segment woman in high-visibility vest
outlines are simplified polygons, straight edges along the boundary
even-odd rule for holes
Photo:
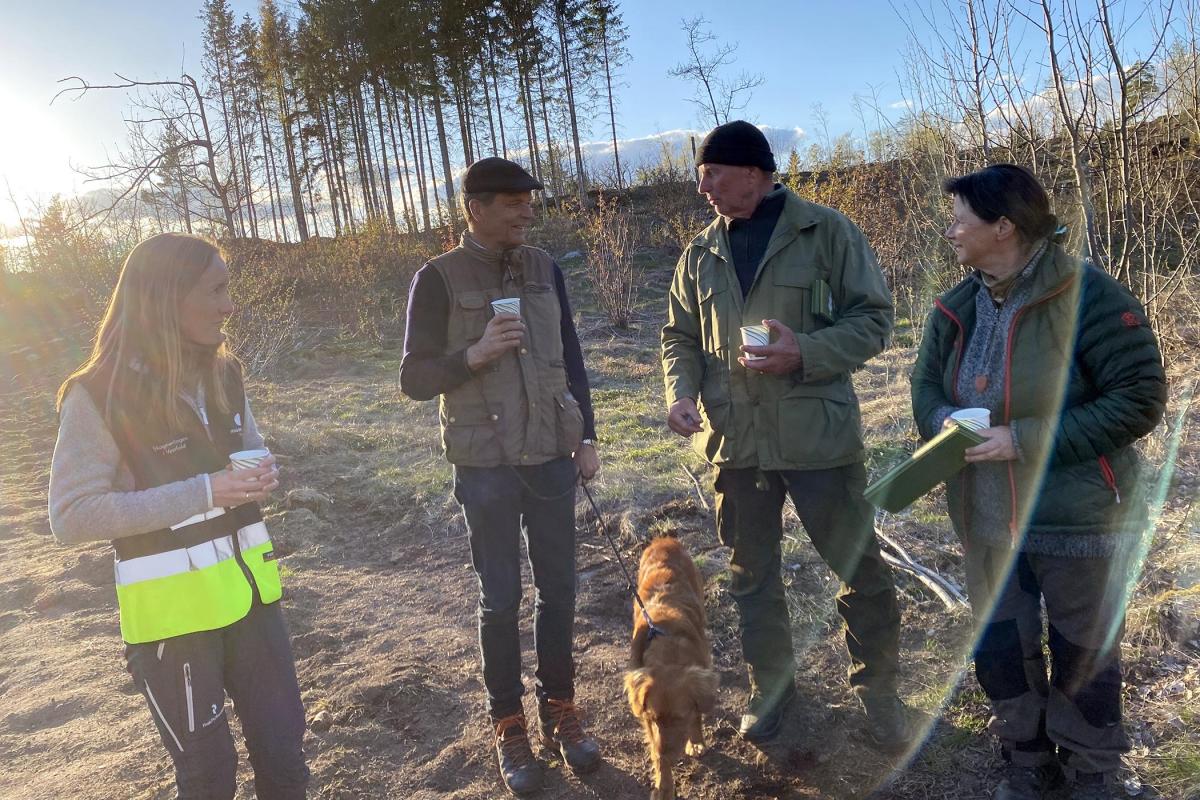
[[[115,579],[127,665],[174,762],[179,798],[232,798],[236,790],[237,755],[228,725],[225,698],[231,698],[244,730],[259,800],[304,798],[309,775],[302,748],[305,721],[289,639],[278,601],[281,595],[278,565],[258,507],[278,485],[278,471],[270,454],[253,468],[233,468],[230,454],[264,447],[243,389],[241,364],[226,348],[222,326],[234,309],[229,292],[229,271],[217,247],[200,237],[168,233],[142,240],[126,259],[88,360],[63,383],[58,396],[60,426],[51,469],[48,512],[55,537],[65,544],[111,539],[115,554]]]

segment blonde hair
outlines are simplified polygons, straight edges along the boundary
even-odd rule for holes
[[[111,426],[114,390],[136,383],[150,414],[177,429],[184,424],[177,401],[184,383],[185,347],[179,324],[180,303],[221,253],[217,245],[202,237],[176,233],[162,233],[139,242],[127,256],[94,341],[90,357],[64,381],[57,395],[58,409],[73,383],[101,374],[109,376],[103,414]],[[228,367],[238,361],[223,343],[217,349],[208,375],[203,376],[210,401],[225,414],[232,410],[228,390]]]

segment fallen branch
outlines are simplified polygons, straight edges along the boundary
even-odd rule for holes
[[[883,546],[881,551],[886,561],[893,566],[914,576],[943,602],[948,609],[967,607],[969,603],[961,587],[954,581],[919,563],[896,541],[885,533],[878,524],[874,527],[876,535]]]
[[[702,488],[697,476],[684,464],[680,464],[683,470],[691,480],[696,490],[697,495],[701,504],[706,511],[711,511],[710,506],[704,495]]]
[[[905,562],[885,549],[881,549],[881,554],[885,561],[895,568],[905,572],[913,576],[936,596],[945,606],[949,610],[967,607],[968,604],[965,599],[953,592],[940,582],[940,576],[925,569]]]

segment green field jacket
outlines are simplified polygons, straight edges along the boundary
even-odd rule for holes
[[[838,211],[802,200],[790,190],[747,297],[743,297],[730,252],[726,219],[718,218],[686,247],[678,262],[669,295],[668,321],[662,332],[662,352],[667,406],[686,396],[697,400],[705,429],[694,437],[694,445],[710,463],[727,468],[757,467],[770,470],[830,469],[863,459],[859,406],[849,374],[884,348],[894,321],[890,293],[868,241],[854,224]],[[760,323],[773,318],[795,331],[804,364],[799,371],[781,376],[764,375],[739,365],[740,326]],[[830,305],[813,311],[813,289],[819,280],[830,286]]]
[[[1018,313],[1007,332],[1004,353],[1004,406],[991,416],[993,426],[1010,425],[1020,450],[1020,459],[1008,462],[1010,542],[1064,555],[1099,557],[1113,553],[1117,535],[1140,533],[1145,526],[1145,510],[1139,487],[1139,459],[1133,444],[1153,430],[1163,416],[1168,392],[1161,353],[1142,306],[1124,286],[1096,266],[1082,264],[1058,245],[1048,247],[1034,273],[1031,299]],[[923,439],[935,437],[935,414],[939,407],[964,405],[957,396],[958,370],[976,323],[976,294],[982,289],[979,279],[969,277],[937,299],[926,323],[912,377],[912,401],[916,421]],[[960,535],[971,535],[970,467],[946,483],[950,517]],[[1070,545],[1058,547],[1044,537],[1072,537]]]

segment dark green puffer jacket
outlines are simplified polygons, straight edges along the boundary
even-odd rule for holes
[[[1160,351],[1142,307],[1124,286],[1095,266],[1084,266],[1058,246],[1050,246],[1036,267],[1031,298],[1012,321],[1005,343],[1005,402],[1002,414],[993,416],[992,425],[1012,427],[1023,458],[1009,463],[1011,542],[1036,552],[1094,558],[1111,554],[1122,535],[1139,533],[1145,526],[1145,506],[1138,488],[1139,459],[1131,445],[1154,429],[1164,414],[1167,385]],[[932,429],[936,410],[945,405],[962,406],[955,396],[958,369],[969,335],[974,328],[977,280],[967,279],[940,297],[928,318],[912,378],[912,400],[919,431],[926,440],[939,432]],[[950,515],[959,535],[970,536],[971,500],[964,488],[967,468],[947,485]]]

